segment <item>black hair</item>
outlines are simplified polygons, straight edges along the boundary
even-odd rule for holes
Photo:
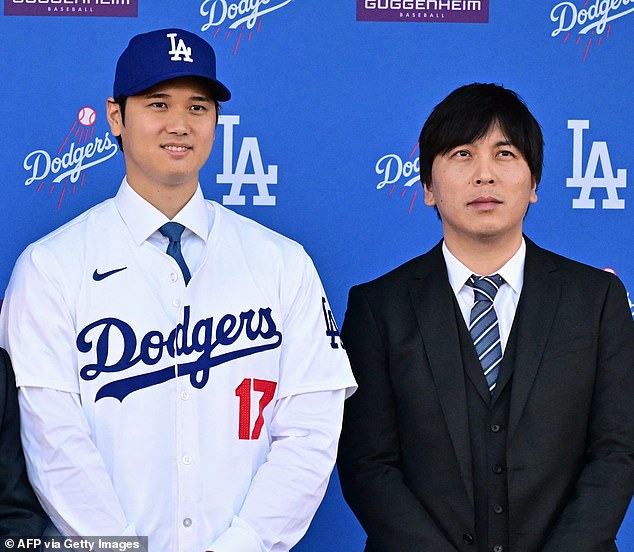
[[[435,107],[422,128],[419,139],[420,163],[420,177],[423,184],[430,186],[433,161],[437,155],[443,155],[453,148],[460,145],[472,143],[485,136],[493,124],[497,123],[506,139],[522,153],[537,184],[541,181],[543,162],[543,136],[540,126],[523,101],[515,92],[498,85],[475,83],[460,87],[452,92]]]
[[[121,117],[122,121],[122,125],[125,125],[125,113],[127,98],[125,95],[121,95],[114,99],[114,103],[118,104],[120,109]],[[123,148],[121,135],[115,136],[120,149],[123,152]]]

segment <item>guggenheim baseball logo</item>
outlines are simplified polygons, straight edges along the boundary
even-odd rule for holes
[[[489,21],[489,0],[357,0],[357,21],[416,22],[484,23]]]
[[[568,42],[572,35],[576,33],[576,38],[572,41],[577,45],[585,46],[583,58],[585,62],[592,44],[599,46],[609,38],[612,30],[611,23],[626,16],[634,14],[634,0],[576,0],[576,2],[570,1],[559,2],[551,9],[550,18],[555,26],[551,34],[552,37],[563,36],[564,43]]]
[[[4,15],[29,16],[90,16],[113,17],[138,17],[138,0],[4,0]]]
[[[42,149],[34,150],[26,155],[23,162],[23,167],[28,175],[24,183],[27,186],[37,185],[37,191],[48,189],[49,195],[56,197],[58,210],[68,193],[74,195],[79,187],[84,185],[84,171],[108,160],[118,151],[118,145],[108,132],[101,136],[95,136],[95,124],[97,117],[95,109],[89,106],[83,106],[78,112],[68,132],[59,147],[52,152]]]
[[[262,17],[273,13],[291,4],[292,0],[241,0],[232,2],[228,0],[203,0],[200,6],[199,13],[206,21],[201,27],[202,32],[213,30],[213,37],[223,37],[227,41],[234,35],[236,41],[233,52],[235,56],[244,35],[249,42],[253,35],[253,31],[259,32],[262,24]],[[226,33],[221,33],[222,27],[226,27]]]

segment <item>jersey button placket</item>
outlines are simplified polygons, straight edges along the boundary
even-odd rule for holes
[[[176,410],[177,428],[176,426],[178,477],[178,517],[181,521],[179,529],[179,550],[195,549],[195,542],[198,531],[194,530],[200,513],[198,504],[199,500],[198,496],[200,479],[199,472],[200,468],[198,460],[200,455],[196,438],[198,433],[197,406],[197,390],[192,388],[189,375],[178,376],[179,366],[191,360],[189,356],[182,355],[175,358],[176,384],[174,391],[174,399],[176,403]],[[178,324],[184,324],[183,309],[181,305]],[[189,338],[183,334],[182,338],[185,342]]]

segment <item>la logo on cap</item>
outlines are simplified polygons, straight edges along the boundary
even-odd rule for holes
[[[182,39],[178,39],[178,45],[176,42],[177,33],[168,33],[166,36],[170,38],[171,44],[171,50],[167,53],[171,54],[171,61],[180,61],[193,62],[191,55],[191,47],[187,47]]]

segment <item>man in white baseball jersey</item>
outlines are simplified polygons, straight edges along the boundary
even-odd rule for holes
[[[203,198],[197,175],[211,152],[218,113],[217,102],[228,100],[231,93],[216,77],[214,52],[207,42],[185,30],[167,29],[134,36],[118,61],[113,94],[106,106],[112,133],[121,140],[127,172],[116,197],[98,205],[27,248],[18,261],[7,291],[0,334],[13,359],[23,419],[23,437],[29,473],[37,494],[58,530],[65,535],[148,535],[151,552],[246,552],[287,551],[301,538],[323,496],[334,462],[345,396],[356,387],[315,267],[300,245]]]

